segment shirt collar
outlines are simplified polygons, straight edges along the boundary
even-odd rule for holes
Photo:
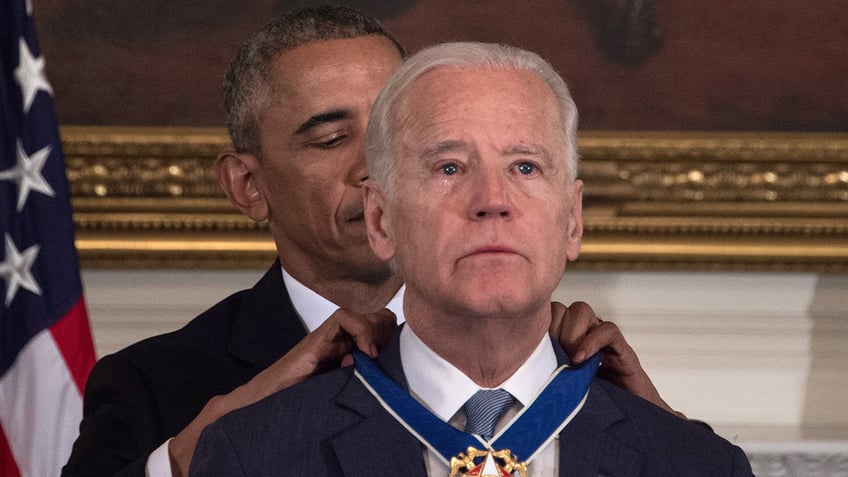
[[[400,347],[402,366],[411,392],[438,417],[446,422],[459,411],[467,400],[481,388],[458,369],[431,350],[407,325],[403,327],[400,337]],[[534,351],[518,370],[499,387],[508,391],[525,407],[535,398],[557,367],[557,360],[549,336],[545,335]]]
[[[282,269],[283,280],[294,308],[306,328],[309,332],[313,331],[318,327],[340,307],[312,290],[291,276],[286,270]],[[404,319],[402,305],[405,286],[401,286],[395,295],[385,307],[394,313],[398,320],[398,324],[403,323]]]

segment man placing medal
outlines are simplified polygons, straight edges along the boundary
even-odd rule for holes
[[[597,377],[599,355],[572,366],[565,352],[551,336],[551,297],[569,262],[578,258],[582,236],[582,182],[577,177],[577,111],[566,85],[549,64],[533,53],[499,44],[449,43],[425,49],[408,58],[389,80],[372,107],[365,141],[369,180],[364,185],[365,213],[369,242],[377,257],[391,263],[406,285],[403,307],[406,322],[375,361],[357,352],[354,370],[345,368],[318,376],[224,417],[204,430],[190,469],[192,475],[428,476],[708,476],[748,476],[752,473],[743,451],[717,436]]]

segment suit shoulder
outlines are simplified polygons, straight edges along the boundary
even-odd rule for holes
[[[751,475],[748,461],[741,449],[720,436],[702,426],[679,417],[602,379],[596,379],[592,386],[596,399],[601,401],[605,398],[611,400],[622,414],[619,420],[611,428],[612,432],[629,445],[639,448],[647,456],[663,460],[668,464],[679,468],[714,469],[721,469],[721,475]]]
[[[416,467],[415,472],[401,471],[397,475],[424,475],[423,467],[418,471],[418,457],[411,463],[403,456],[420,456],[421,445],[374,399],[355,375],[352,367],[331,371],[276,393],[248,407],[234,411],[205,428],[199,440],[192,464],[193,475],[222,475],[221,470],[236,464],[241,475],[278,475],[281,461],[286,463],[288,472],[294,475],[338,476],[343,474],[344,463],[357,462],[363,452],[369,456],[360,462],[366,465],[356,475],[375,475],[374,470],[385,473],[387,468],[397,468],[396,464]]]
[[[692,435],[696,438],[711,440],[728,444],[724,439],[700,426],[672,414],[648,401],[641,398],[621,388],[602,379],[596,379],[592,385],[593,389],[615,403],[616,407],[644,433],[661,433],[667,435],[674,435],[679,434]]]
[[[303,459],[305,455],[312,459],[318,459],[322,443],[329,437],[336,435],[361,421],[363,415],[357,410],[358,406],[372,406],[368,393],[358,381],[350,368],[342,368],[309,379],[303,382],[275,393],[249,406],[235,410],[224,416],[204,430],[199,443],[211,449],[219,448],[223,442],[228,442],[243,459],[258,465],[265,459],[263,452],[250,443],[263,442],[273,442],[279,449],[275,457],[282,459]],[[349,396],[345,399],[354,403],[352,407],[339,402],[339,395]]]
[[[245,424],[280,419],[287,421],[296,421],[301,420],[317,425],[316,419],[320,420],[319,414],[326,415],[329,410],[337,407],[336,398],[343,390],[359,392],[360,388],[363,396],[368,393],[356,381],[350,387],[351,382],[356,380],[351,367],[347,367],[330,371],[311,378],[275,393],[249,406],[234,411],[224,416],[221,420],[225,425],[239,427]]]

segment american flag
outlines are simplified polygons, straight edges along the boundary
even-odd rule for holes
[[[86,378],[94,362],[94,352],[78,267],[78,258],[74,243],[69,189],[52,100],[52,89],[45,75],[45,64],[37,43],[33,24],[31,0],[0,0],[0,99],[0,268],[0,476],[56,476],[69,456],[82,414],[82,394]]]

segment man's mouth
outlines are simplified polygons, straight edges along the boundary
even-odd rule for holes
[[[488,245],[490,246],[485,246],[474,249],[469,253],[465,256],[483,255],[492,254],[514,254],[518,253],[512,248],[504,245]]]

